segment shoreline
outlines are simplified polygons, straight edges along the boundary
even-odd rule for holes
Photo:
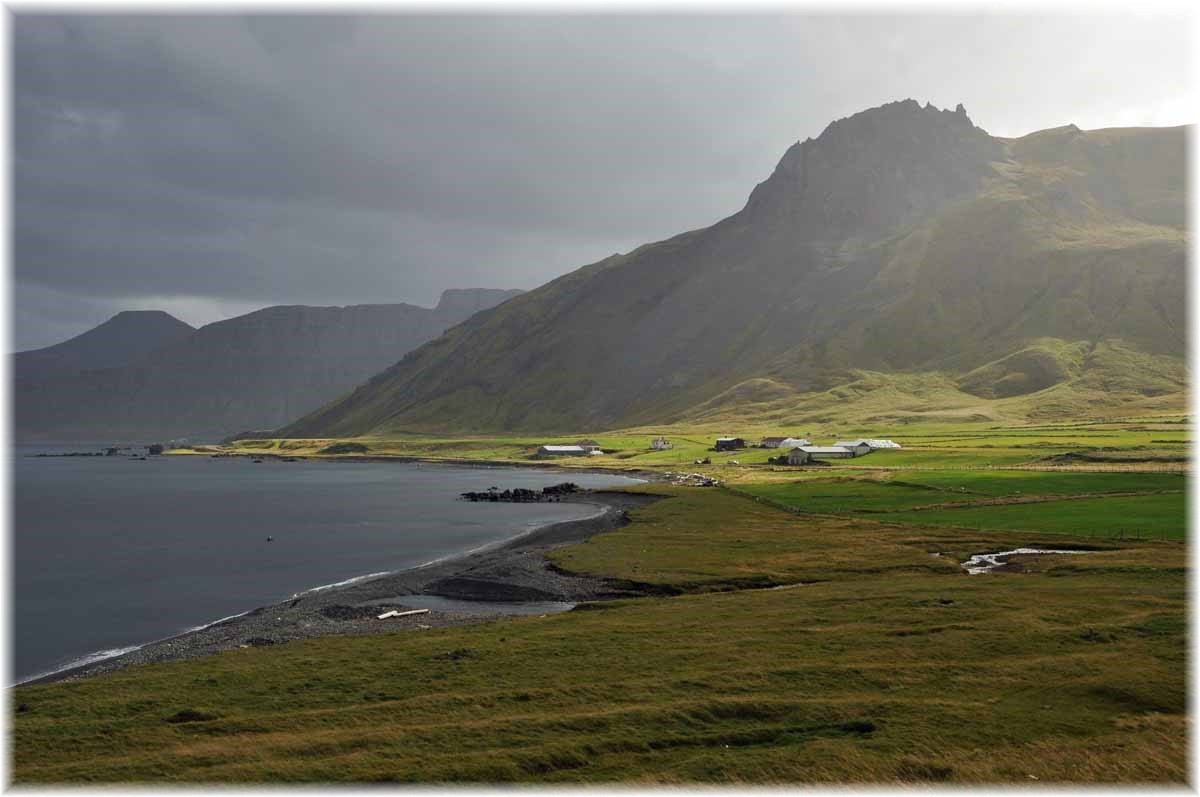
[[[431,457],[398,454],[394,455],[384,454],[282,454],[270,452],[232,451],[209,452],[174,449],[159,455],[164,457],[189,456],[217,458],[238,457],[286,462],[292,460],[319,462],[396,463],[488,469],[519,468],[541,469],[569,473],[615,475],[644,480],[648,482],[659,482],[664,480],[662,472],[640,468],[623,468],[600,465],[577,467],[562,464],[561,460],[551,459],[534,461]],[[575,461],[587,460],[576,456]]]
[[[662,496],[625,492],[610,488],[584,492],[563,502],[593,505],[599,510],[583,518],[533,526],[513,536],[402,570],[365,575],[300,591],[288,598],[138,645],[106,658],[86,660],[106,651],[89,653],[77,664],[10,684],[9,688],[86,678],[136,665],[197,658],[227,650],[273,645],[323,636],[376,634],[484,622],[528,612],[513,611],[516,606],[546,603],[573,604],[588,601],[640,596],[646,593],[631,585],[607,579],[570,574],[553,568],[545,553],[627,524],[627,510],[658,501]],[[419,596],[471,602],[481,611],[466,612],[431,609],[426,613],[380,621],[378,613],[421,607],[403,605],[404,598]]]

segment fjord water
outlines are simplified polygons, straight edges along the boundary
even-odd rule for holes
[[[20,681],[96,655],[159,639],[317,587],[364,575],[407,568],[510,538],[534,526],[592,515],[595,508],[576,504],[481,504],[456,500],[460,492],[497,486],[536,488],[569,480],[589,488],[634,483],[620,476],[523,469],[470,468],[397,463],[297,461],[255,463],[248,458],[170,457],[30,457],[34,453],[97,450],[87,445],[25,445],[15,447],[13,507],[13,681]]]

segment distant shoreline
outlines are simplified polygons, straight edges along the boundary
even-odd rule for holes
[[[242,457],[283,461],[292,459],[319,462],[389,463],[443,465],[458,467],[497,468],[522,468],[552,470],[567,473],[617,475],[653,482],[664,480],[661,472],[641,468],[619,468],[602,465],[588,465],[584,467],[573,467],[564,465],[558,460],[517,461],[462,458],[424,457],[410,455],[366,454],[279,454],[271,452],[237,451],[200,452],[175,449],[164,452],[162,456],[229,457]]]
[[[544,555],[551,550],[627,524],[626,510],[657,501],[659,496],[605,489],[578,493],[562,502],[594,505],[599,511],[584,518],[535,526],[506,539],[398,571],[364,575],[333,584],[311,587],[285,599],[129,649],[114,656],[84,663],[12,684],[11,688],[91,677],[137,665],[197,658],[228,650],[272,645],[329,635],[365,635],[490,621],[517,613],[496,605],[493,612],[433,611],[397,619],[381,620],[376,616],[390,609],[405,609],[405,596],[438,596],[455,600],[478,601],[481,608],[497,603],[578,602],[644,594],[637,586],[567,573],[551,568]]]

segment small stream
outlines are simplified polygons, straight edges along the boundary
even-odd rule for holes
[[[961,564],[970,575],[988,573],[1006,564],[1011,557],[1017,555],[1046,554],[1084,554],[1093,552],[1085,550],[1050,549],[1027,548],[1023,547],[1007,551],[992,553],[976,554]]]

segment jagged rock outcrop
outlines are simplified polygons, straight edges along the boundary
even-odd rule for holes
[[[15,429],[18,439],[72,439],[221,438],[247,429],[272,429],[331,400],[483,308],[494,306],[520,293],[514,290],[448,290],[434,310],[405,304],[335,307],[275,306],[199,328],[120,367],[76,371],[18,384],[15,393]]]
[[[853,237],[869,237],[920,218],[952,199],[977,189],[981,180],[991,172],[991,162],[1005,157],[1004,144],[973,124],[960,104],[955,112],[923,107],[912,99],[893,103],[831,123],[818,138],[796,143],[785,153],[772,176],[753,191],[744,213],[756,222],[769,220],[788,225],[789,233],[813,241],[839,241]]]

